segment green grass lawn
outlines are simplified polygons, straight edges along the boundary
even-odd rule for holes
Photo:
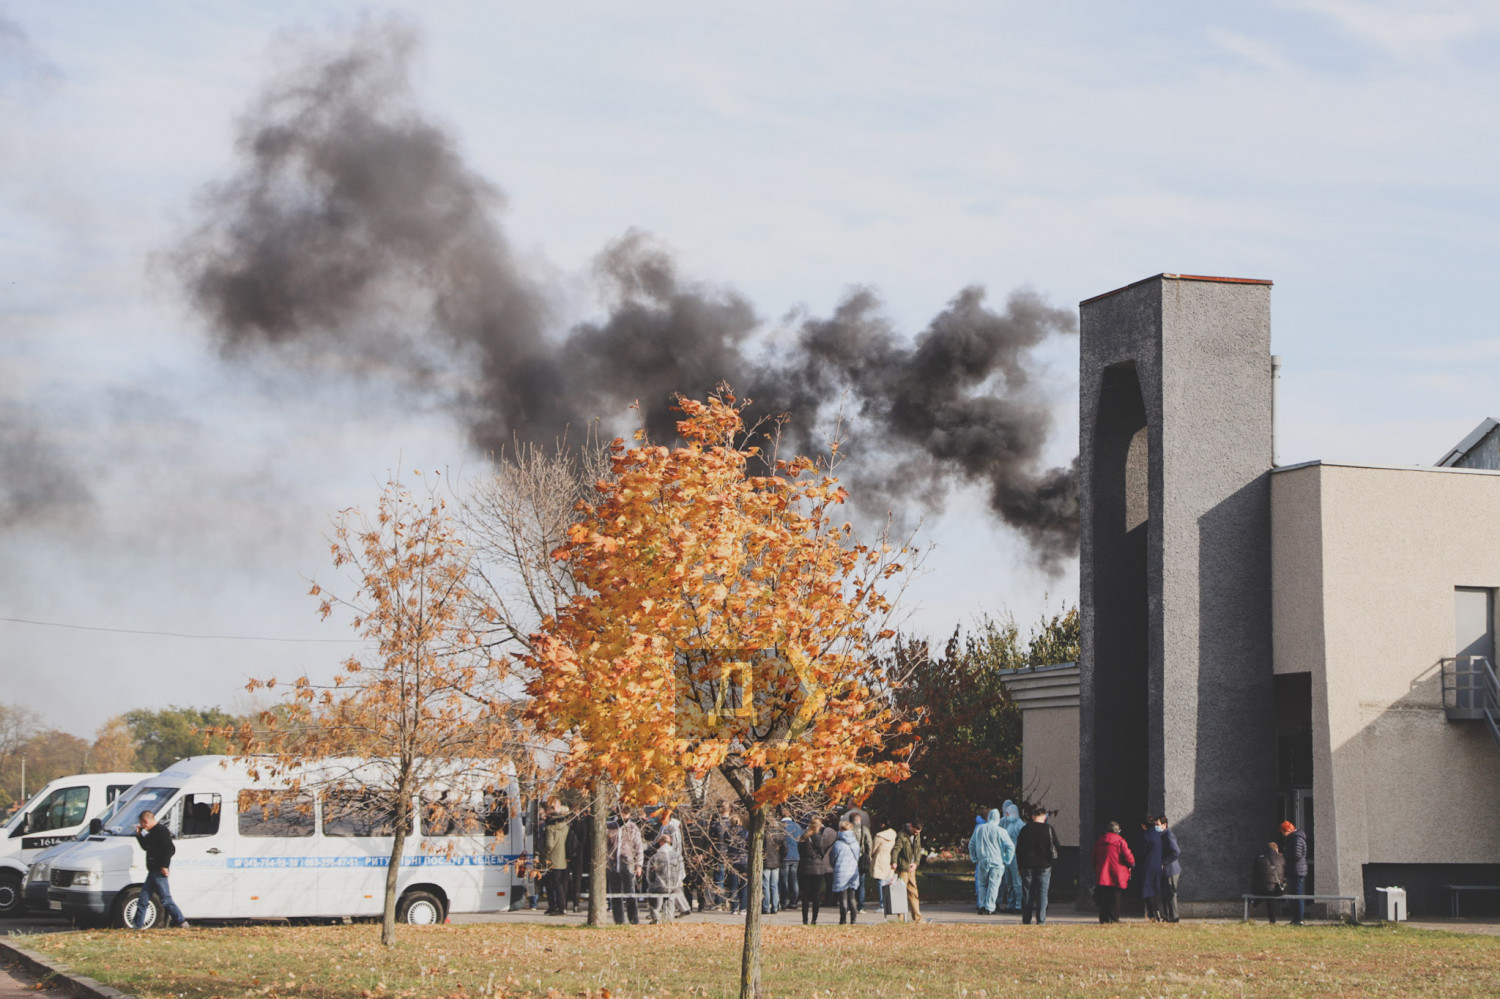
[[[998,925],[917,925],[870,925],[766,928],[763,983],[768,996],[1017,997],[1315,997],[1426,996],[1456,999],[1500,996],[1500,938],[1379,926],[1271,927],[1261,924]],[[88,931],[31,937],[18,941],[96,979],[145,999],[217,997],[362,997],[588,996],[594,999],[736,995],[741,932],[738,926],[686,922],[666,927],[591,928],[520,923],[398,928],[399,945],[389,953],[378,944],[378,926],[197,928],[179,931]]]

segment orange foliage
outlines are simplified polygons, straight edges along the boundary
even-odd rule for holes
[[[759,449],[740,442],[746,433],[735,398],[723,390],[706,401],[679,400],[681,447],[612,444],[613,481],[598,483],[598,502],[587,506],[554,558],[565,560],[584,591],[544,624],[525,660],[534,673],[526,717],[538,730],[571,741],[570,768],[579,777],[603,777],[619,785],[625,800],[639,803],[671,798],[687,778],[719,767],[750,807],[778,803],[813,790],[862,799],[879,781],[906,777],[906,762],[874,757],[896,729],[884,673],[870,647],[890,636],[879,625],[891,608],[881,585],[902,571],[902,549],[854,544],[849,525],[834,522],[833,513],[847,496],[839,482],[806,456],[771,462],[766,475],[749,474]]]

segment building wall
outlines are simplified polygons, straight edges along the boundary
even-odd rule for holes
[[[1022,716],[1022,756],[1021,779],[1024,797],[1057,813],[1050,820],[1055,827],[1064,846],[1079,846],[1079,819],[1076,806],[1079,799],[1079,670],[1076,663],[1068,662],[1015,671],[1007,675],[1005,683]]]
[[[1363,896],[1363,864],[1500,863],[1500,751],[1478,722],[1449,722],[1442,709],[1439,659],[1455,654],[1454,587],[1500,587],[1500,473],[1432,468],[1382,468],[1313,464],[1278,470],[1272,481],[1274,647],[1276,672],[1312,672],[1315,788],[1317,807],[1317,890]]]
[[[1079,788],[1078,775],[1079,715],[1076,703],[1072,706],[1031,709],[1023,713],[1023,745],[1022,782],[1028,796],[1059,813],[1050,819],[1063,845],[1076,847],[1080,845],[1077,805]]]
[[[1274,795],[1274,740],[1265,737],[1274,722],[1271,652],[1269,472],[1271,465],[1270,283],[1159,275],[1081,305],[1080,423],[1081,611],[1080,833],[1088,843],[1109,818],[1128,825],[1142,812],[1168,813],[1185,848],[1196,853],[1195,874],[1182,885],[1184,901],[1229,900],[1242,891],[1242,869],[1264,841],[1263,823]]]

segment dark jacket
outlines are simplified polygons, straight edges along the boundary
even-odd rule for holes
[[[922,854],[920,831],[912,831],[904,827],[898,834],[892,856],[893,867],[898,875],[907,871],[914,871],[920,862]]]
[[[1268,850],[1256,858],[1252,865],[1252,877],[1251,888],[1253,894],[1266,895],[1278,895],[1283,893],[1286,887],[1285,872],[1285,859],[1281,853]]]
[[[1054,864],[1053,850],[1061,847],[1056,832],[1050,822],[1029,821],[1025,824],[1017,835],[1016,844],[1016,855],[1018,868],[1036,870],[1049,868]]]
[[[167,827],[159,822],[146,832],[137,832],[136,839],[146,854],[146,867],[152,871],[169,869],[171,860],[175,853],[175,844]]]
[[[1308,846],[1305,833],[1299,829],[1295,829],[1282,839],[1282,848],[1288,875],[1304,878],[1308,872]]]
[[[1143,831],[1141,853],[1139,860],[1139,876],[1138,881],[1143,899],[1154,897],[1158,894],[1162,871],[1163,853],[1162,834],[1151,824]]]
[[[785,861],[787,839],[786,832],[778,820],[768,819],[765,829],[763,841],[763,870],[778,870]]]
[[[1169,828],[1162,833],[1162,875],[1167,877],[1180,876],[1181,872],[1180,858],[1181,854],[1180,847],[1173,831]]]
[[[735,824],[730,826],[727,832],[724,846],[726,862],[736,869],[742,872],[748,870],[748,831],[739,825]]]
[[[816,875],[831,874],[833,870],[831,852],[838,835],[833,830],[825,826],[815,834],[809,832],[805,834],[799,845],[799,855],[798,868],[799,874]]]

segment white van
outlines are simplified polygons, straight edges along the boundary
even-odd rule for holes
[[[118,809],[130,796],[130,790],[118,794],[114,801],[99,815],[89,820],[89,825],[69,839],[34,855],[23,884],[26,911],[44,912],[49,909],[47,894],[50,884],[50,868],[53,861],[63,856],[74,846],[101,832],[103,824],[109,822]]]
[[[171,866],[171,895],[189,920],[377,916],[383,912],[385,879],[393,843],[392,817],[355,790],[357,772],[348,784],[289,799],[282,785],[252,780],[243,764],[218,756],[186,759],[133,789],[101,831],[51,863],[48,908],[83,922],[105,920],[116,927],[132,925],[145,872],[145,855],[133,837],[141,811],[151,809],[174,835],[176,850]],[[458,780],[414,797],[410,829],[398,875],[398,918],[408,923],[439,923],[450,913],[498,911],[509,908],[515,892],[525,893],[524,874],[518,870],[523,834],[516,783],[509,777],[503,790]],[[154,926],[165,919],[153,898],[145,925]]]
[[[90,820],[100,815],[121,794],[151,773],[102,773],[60,778],[47,784],[0,829],[0,917],[18,915],[24,910],[23,881],[34,858],[44,850],[72,839],[88,827]]]

